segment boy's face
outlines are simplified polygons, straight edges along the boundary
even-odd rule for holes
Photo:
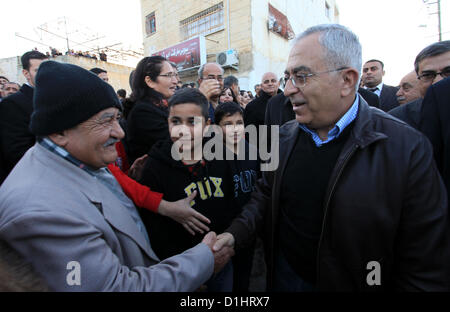
[[[185,152],[188,151],[193,151],[196,146],[200,146],[201,147],[204,129],[206,126],[205,119],[202,113],[202,110],[200,106],[193,103],[186,103],[184,104],[178,104],[170,108],[168,121],[169,129],[172,141],[181,143],[181,151]]]
[[[236,112],[235,114],[223,117],[219,123],[220,128],[221,127],[226,144],[237,144],[243,138],[244,134],[244,124],[243,117],[240,113]]]

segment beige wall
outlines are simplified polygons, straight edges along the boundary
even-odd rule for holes
[[[91,59],[83,57],[67,56],[64,55],[51,59],[60,62],[73,64],[84,68],[88,70],[94,67],[102,68],[108,72],[109,82],[117,92],[118,89],[123,89],[127,90],[127,95],[129,95],[131,91],[129,84],[129,75],[134,68]],[[5,76],[11,81],[17,82],[21,84],[27,82],[22,73],[22,68],[20,60],[20,57],[12,57],[10,58],[0,59],[0,75]]]
[[[224,10],[224,29],[206,37],[207,62],[215,61],[217,53],[231,49],[235,49],[239,56],[239,71],[232,69],[226,69],[225,75],[232,74],[239,78],[241,89],[253,90],[253,85],[260,82],[262,75],[269,70],[280,76],[283,74],[290,48],[290,42],[276,34],[269,31],[267,27],[269,3],[287,16],[295,33],[298,34],[308,27],[321,23],[331,23],[338,22],[339,16],[335,0],[229,0],[230,8],[230,27],[228,28],[228,15],[227,0],[223,0]],[[180,21],[181,21],[210,7],[222,1],[186,0],[141,0],[142,24],[144,36],[144,55],[149,55],[184,41],[180,36]],[[147,36],[145,32],[145,17],[155,11],[156,23],[156,33]],[[198,80],[195,70],[190,72],[181,74],[183,82],[189,82]],[[325,17],[325,2],[330,6],[330,18]],[[228,30],[230,34],[230,46],[228,46]]]
[[[234,49],[238,52],[240,64],[239,65],[239,72],[233,69],[226,69],[226,75],[232,74],[238,76],[242,73],[251,70],[252,64],[251,15],[251,0],[229,0],[230,6],[230,29],[228,29],[228,15],[227,1],[215,1],[193,0],[184,1],[174,0],[141,0],[142,24],[144,36],[144,52],[146,56],[150,55],[156,52],[184,41],[180,34],[180,21],[198,13],[218,3],[223,2],[224,8],[224,19],[223,30],[214,33],[206,36],[205,42],[208,62],[215,62],[216,58],[216,54],[229,49]],[[156,33],[147,36],[145,30],[145,20],[146,16],[155,11],[156,25]],[[197,80],[197,74],[195,70],[181,75],[183,82],[191,82]],[[228,47],[228,30],[230,33],[230,47]]]

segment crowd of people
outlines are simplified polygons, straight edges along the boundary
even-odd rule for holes
[[[74,49],[70,49],[65,52],[65,55],[67,55],[79,57],[84,57],[96,60],[99,60],[107,62],[107,55],[105,51],[103,50],[96,53],[92,51],[84,51],[80,50],[76,51]],[[59,50],[55,48],[50,46],[48,51],[44,52],[48,59],[49,58],[54,58],[58,56],[62,56],[63,54]],[[40,52],[37,47],[32,50],[35,51]]]
[[[450,41],[436,42],[419,52],[410,72],[395,87],[382,83],[385,70],[382,60],[372,59],[363,63],[360,43],[356,35],[346,27],[334,23],[310,27],[295,39],[282,77],[267,71],[253,92],[240,89],[238,77],[224,75],[224,70],[218,63],[205,63],[199,68],[197,84],[183,84],[173,63],[161,56],[144,57],[130,76],[131,95],[121,89],[116,92],[108,82],[108,72],[97,67],[88,71],[77,66],[52,61],[38,51],[26,52],[21,59],[26,83],[13,93],[7,93],[8,78],[1,76],[0,129],[0,257],[8,256],[8,261],[0,260],[0,290],[107,291],[177,291],[248,292],[250,283],[258,237],[264,244],[266,290],[277,292],[352,291],[450,291],[450,236],[448,194],[450,190],[450,141],[448,126],[450,91]]]

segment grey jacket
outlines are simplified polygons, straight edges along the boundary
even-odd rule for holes
[[[6,241],[32,264],[34,268],[47,282],[51,290],[60,291],[194,291],[206,281],[213,273],[214,261],[213,255],[208,246],[202,243],[180,255],[169,258],[160,263],[151,248],[126,209],[112,193],[92,176],[55,154],[37,144],[26,153],[0,188],[0,238]],[[79,269],[72,264],[79,264]]]

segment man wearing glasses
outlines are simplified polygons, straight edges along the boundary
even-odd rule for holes
[[[450,41],[444,41],[432,44],[423,49],[417,56],[415,62],[416,85],[415,88],[419,94],[420,98],[389,111],[390,114],[404,121],[413,127],[419,129],[423,114],[422,111],[422,102],[428,89],[434,84],[447,77],[450,77]]]
[[[217,63],[206,63],[200,67],[198,73],[198,77],[199,91],[203,93],[209,102],[209,117],[212,123],[214,123],[214,112],[219,103],[220,95],[224,86],[224,80],[223,76],[224,72],[223,68]]]
[[[380,110],[370,107],[357,92],[362,67],[361,46],[357,37],[343,25],[315,25],[297,38],[290,53],[287,68],[289,76],[284,92],[292,104],[297,119],[287,122],[280,130],[279,168],[273,172],[264,172],[250,201],[224,234],[219,235],[214,249],[219,251],[222,246],[233,246],[237,251],[246,246],[261,228],[264,234],[269,291],[448,291],[449,242],[449,223],[446,192],[433,160],[432,148],[428,140],[420,133]]]
[[[447,191],[450,192],[450,135],[449,120],[450,112],[449,108],[450,96],[450,42],[449,40],[435,43],[425,48],[416,58],[416,69],[419,79],[419,85],[424,98],[421,110],[421,120],[420,129],[430,140],[433,146],[435,159],[439,170],[447,187]]]

